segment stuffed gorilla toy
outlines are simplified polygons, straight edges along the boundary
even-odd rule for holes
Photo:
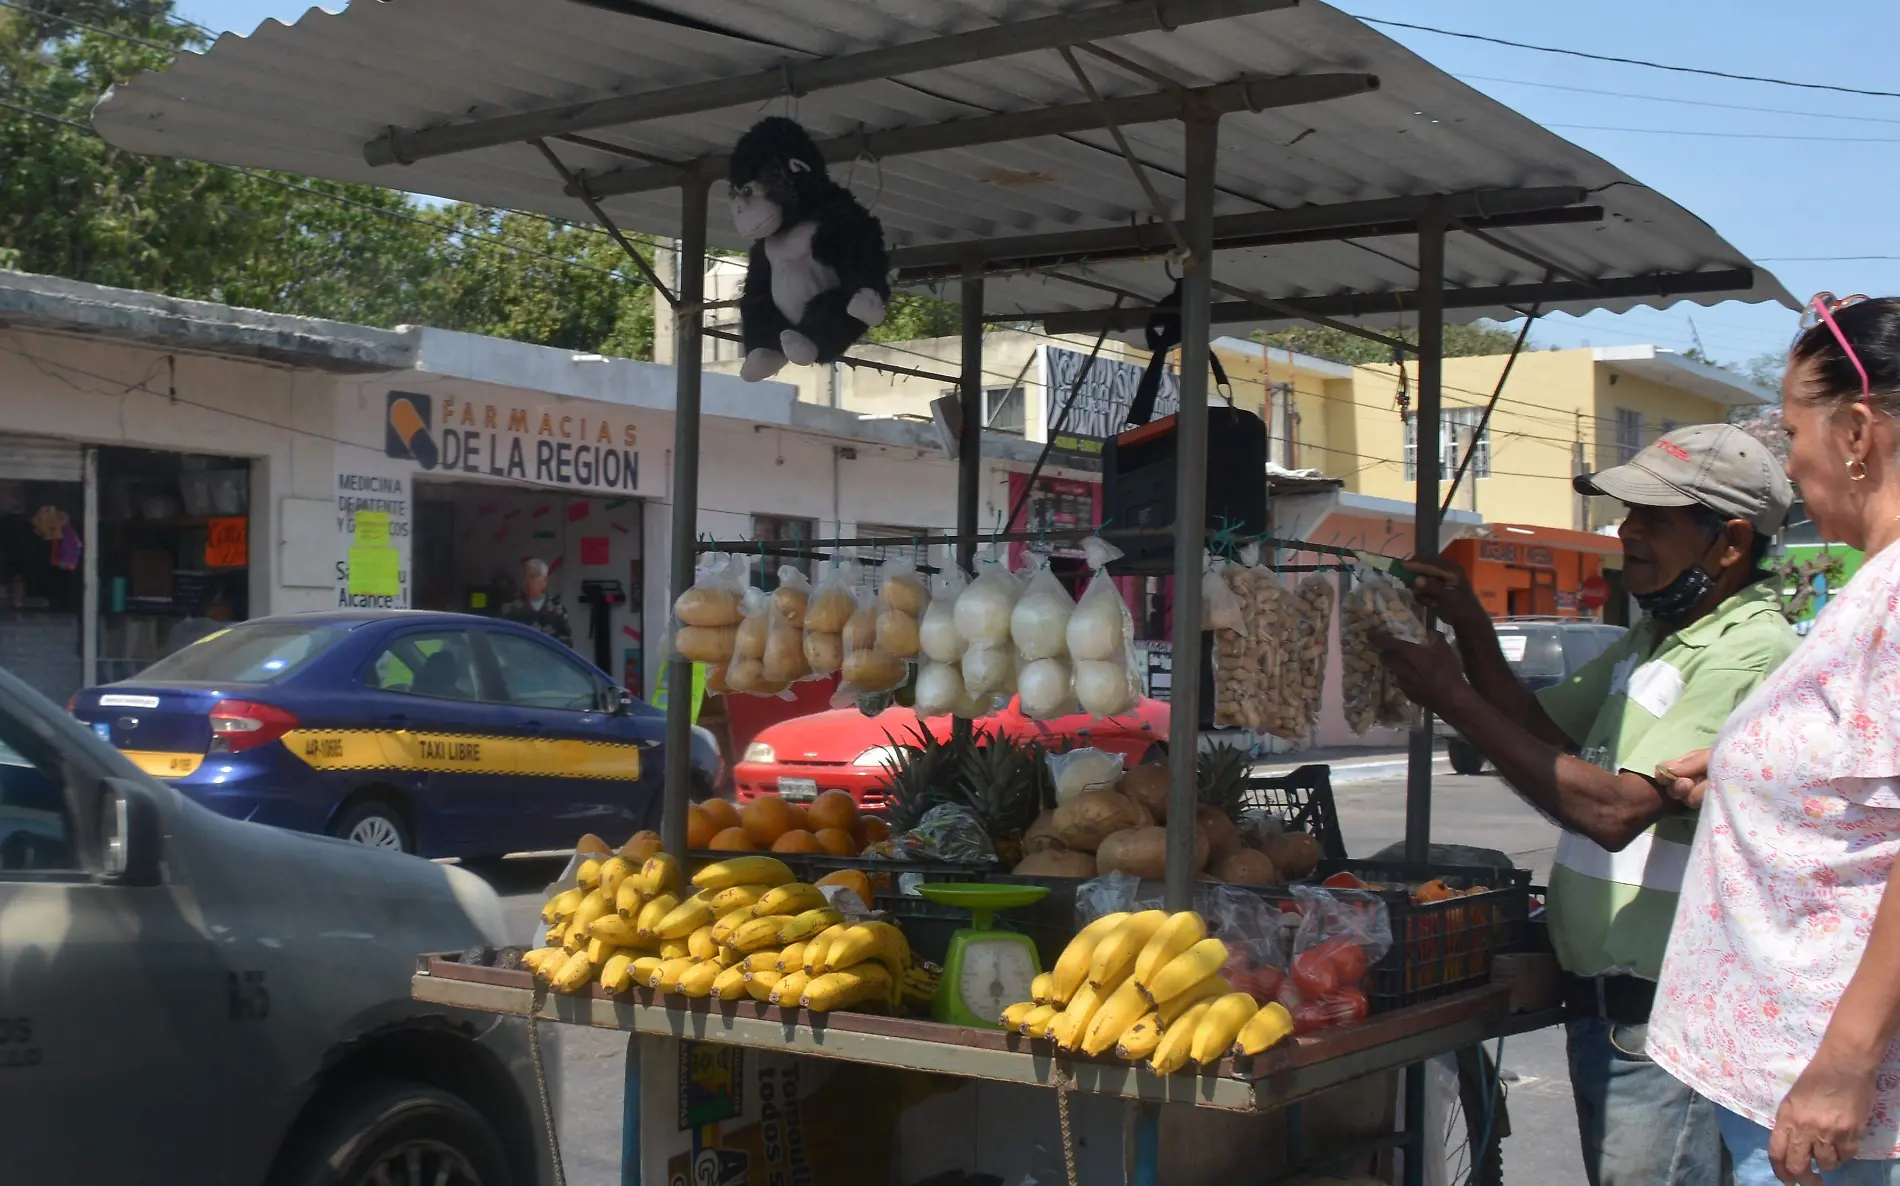
[[[883,321],[890,292],[887,255],[881,225],[848,190],[831,179],[820,150],[802,126],[787,117],[769,117],[743,135],[731,154],[728,179],[733,220],[738,231],[753,241],[740,307],[744,356],[741,378],[752,383],[774,376],[788,361],[801,366],[835,361],[868,330]]]

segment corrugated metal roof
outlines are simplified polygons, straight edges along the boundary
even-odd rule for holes
[[[93,121],[110,142],[130,150],[359,181],[588,222],[589,215],[531,145],[510,145],[375,169],[364,161],[363,144],[392,127],[411,129],[761,71],[796,62],[1097,6],[1082,0],[981,0],[652,0],[651,7],[745,35],[734,37],[589,5],[531,0],[360,0],[340,14],[312,10],[290,27],[274,21],[117,88],[98,104]],[[1295,8],[1118,38],[1105,46],[1188,87],[1252,78],[1344,71],[1377,73],[1380,91],[1321,104],[1228,116],[1221,121],[1217,216],[1355,200],[1530,186],[1579,185],[1608,212],[1602,223],[1510,229],[1497,236],[1573,273],[1595,278],[1750,267],[1749,260],[1688,211],[1607,163],[1454,79],[1362,23],[1311,0]],[[893,247],[1117,226],[1153,218],[1149,204],[1105,131],[845,164],[833,169],[881,218]],[[589,132],[595,139],[673,161],[723,153],[763,113],[793,114],[821,138],[1083,101],[1074,78],[1055,51],[1040,51],[752,105]],[[1275,298],[1415,289],[1415,243],[1404,237],[1221,251],[1215,279]],[[1158,300],[1172,285],[1159,258],[1068,266],[1055,275],[993,276],[985,292],[991,314],[1104,308],[1112,299],[1101,285]],[[1448,285],[1534,284],[1545,269],[1466,234],[1452,235],[1447,250]],[[1172,121],[1124,129],[1178,218],[1184,129]],[[602,204],[624,228],[666,236],[678,230],[678,195],[668,191],[608,197]],[[1151,93],[1156,84],[1085,54],[1082,63],[1108,98]],[[556,142],[569,167],[594,173],[628,165],[622,156]],[[1753,290],[1689,298],[1793,301],[1772,276],[1757,267]],[[716,185],[710,238],[717,247],[741,248]],[[1638,298],[1576,301],[1554,306],[1570,312],[1667,302]],[[1514,316],[1500,306],[1460,311],[1458,318]]]

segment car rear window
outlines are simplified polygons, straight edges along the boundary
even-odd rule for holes
[[[1562,644],[1557,630],[1499,627],[1498,632],[1500,646],[1514,673],[1521,679],[1562,679],[1565,671]]]
[[[239,624],[211,634],[148,668],[137,677],[140,682],[195,681],[274,682],[298,670],[344,637],[348,630],[334,625],[308,625],[278,621]]]

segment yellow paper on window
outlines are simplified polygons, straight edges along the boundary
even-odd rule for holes
[[[400,593],[400,555],[396,549],[385,547],[374,548],[351,547],[348,557],[348,590],[351,595],[396,596]]]
[[[384,549],[390,547],[390,515],[386,512],[359,511],[355,515],[354,547],[360,549]]]

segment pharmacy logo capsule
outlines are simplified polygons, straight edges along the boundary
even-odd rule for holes
[[[429,395],[391,390],[387,396],[385,453],[392,458],[414,460],[426,470],[435,470],[440,460],[438,447],[430,427],[433,403]]]

